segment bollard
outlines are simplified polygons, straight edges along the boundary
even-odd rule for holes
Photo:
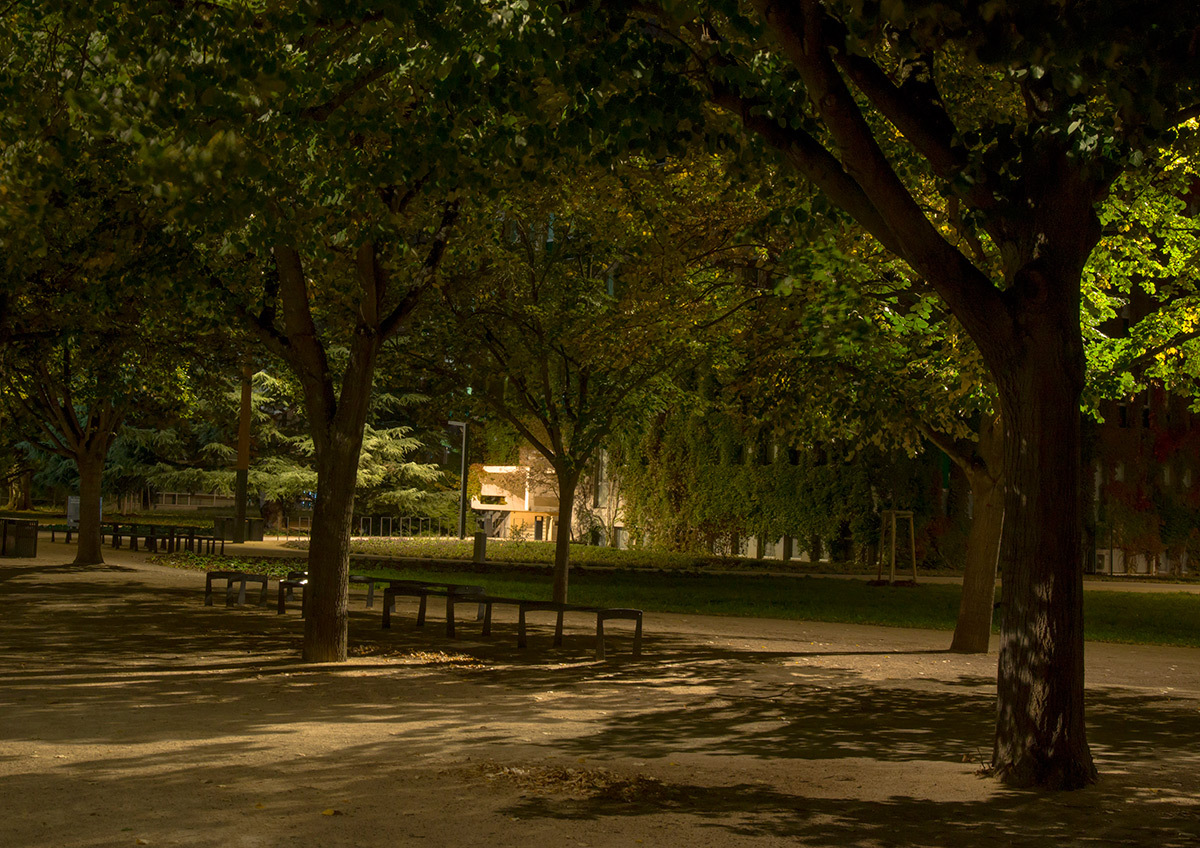
[[[486,560],[486,549],[487,535],[483,532],[476,532],[474,535],[474,548],[473,561],[476,563],[484,563]]]

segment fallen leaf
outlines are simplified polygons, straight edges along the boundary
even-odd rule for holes
[[[343,811],[333,808],[329,808],[322,811],[321,815],[328,816],[337,816],[344,815]]]

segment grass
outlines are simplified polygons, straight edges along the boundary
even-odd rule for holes
[[[608,547],[572,544],[570,554],[572,566],[679,571],[699,570],[712,571],[764,568],[792,573],[864,572],[868,570],[845,563],[824,563],[811,564],[794,559],[787,562],[776,560],[757,561],[745,558],[641,549],[619,549]],[[358,538],[351,541],[351,553],[402,559],[438,559],[471,561],[473,557],[473,541],[435,538]],[[489,563],[551,564],[554,558],[554,543],[539,541],[516,541],[489,539],[487,554]],[[307,549],[307,540],[299,539],[286,544],[299,550]]]
[[[959,585],[926,583],[905,587],[870,586],[861,580],[797,576],[676,573],[635,571],[596,572],[578,571],[571,575],[571,602],[591,605],[640,608],[646,611],[833,622],[946,630],[954,629],[960,594]],[[1139,593],[1084,591],[1085,638],[1098,641],[1200,647],[1200,595],[1181,593]],[[360,562],[352,570],[381,577],[480,584],[491,594],[548,600],[550,591],[549,573],[543,568],[501,568],[490,565],[478,571],[469,568],[371,568]],[[244,559],[183,553],[156,557],[158,563],[201,570],[228,569],[280,576],[305,567],[303,559],[254,558]]]

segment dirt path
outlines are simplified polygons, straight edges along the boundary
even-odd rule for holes
[[[406,614],[390,633],[379,630],[379,612],[355,607],[352,617],[353,662],[337,667],[298,664],[299,615],[201,605],[203,575],[151,566],[127,552],[100,569],[71,568],[66,546],[45,544],[40,560],[0,560],[0,846],[313,846],[472,845],[559,848],[575,846],[910,845],[918,846],[1147,845],[1195,848],[1200,839],[1200,651],[1089,644],[1089,732],[1103,782],[1083,792],[1042,796],[1005,790],[973,773],[990,742],[995,656],[965,657],[943,653],[948,634],[870,627],[669,615],[648,615],[645,658],[632,662],[619,628],[609,664],[591,661],[587,633],[575,632],[562,651],[551,651],[546,631],[535,632],[531,650],[518,653],[508,626],[485,642],[468,623],[465,637],[452,643],[439,634],[440,615],[421,633]]]

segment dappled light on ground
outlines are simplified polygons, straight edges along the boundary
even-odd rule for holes
[[[487,641],[467,624],[462,639],[446,640],[438,613],[419,631],[406,610],[392,631],[379,630],[379,610],[352,609],[351,662],[335,666],[298,663],[302,619],[266,608],[203,607],[201,575],[147,567],[132,556],[127,563],[91,569],[17,562],[0,567],[3,725],[0,729],[0,843],[27,846],[135,844],[378,845],[424,838],[427,844],[554,845],[784,845],[1195,845],[1200,838],[1197,807],[1200,748],[1195,731],[1200,697],[1194,650],[1106,646],[1095,651],[1102,674],[1089,677],[1089,735],[1102,776],[1100,785],[1075,793],[1041,795],[1007,790],[976,772],[990,756],[995,658],[946,654],[944,634],[833,625],[649,616],[644,659],[630,658],[628,634],[614,627],[609,663],[595,662],[587,628],[569,630],[563,650],[552,650],[547,626],[534,630],[529,651],[516,650],[514,623],[501,618]]]

